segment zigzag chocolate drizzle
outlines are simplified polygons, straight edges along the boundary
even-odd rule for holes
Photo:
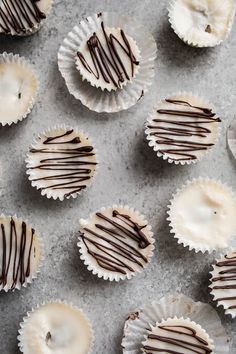
[[[30,170],[36,170],[47,171],[45,176],[32,179],[32,181],[49,181],[48,186],[41,186],[43,190],[49,189],[58,190],[68,190],[63,196],[68,197],[72,194],[81,191],[87,187],[86,181],[90,180],[92,171],[90,167],[98,164],[95,162],[83,159],[86,157],[91,157],[95,155],[93,146],[80,145],[81,141],[79,136],[72,138],[69,136],[73,134],[74,130],[72,129],[60,135],[53,137],[49,137],[42,143],[46,146],[55,145],[61,145],[61,148],[55,147],[47,147],[40,149],[31,148],[30,152],[34,154],[40,153],[41,154],[45,154],[45,158],[40,160],[40,164],[35,166],[31,164],[29,167]],[[70,147],[70,144],[77,145],[74,149]]]
[[[142,230],[146,227],[146,225],[140,226],[127,215],[119,213],[117,210],[113,210],[112,217],[111,219],[99,212],[95,214],[101,221],[101,223],[95,224],[96,230],[84,227],[82,232],[80,232],[80,236],[90,255],[95,258],[98,264],[103,268],[110,271],[125,274],[129,271],[133,272],[135,271],[130,264],[134,263],[143,269],[145,263],[149,260],[142,254],[142,249],[144,249],[150,245],[150,243]],[[137,242],[137,248],[130,244],[130,240]]]
[[[23,221],[21,225],[21,230],[17,231],[16,225],[14,219],[9,220],[10,226],[10,232],[8,233],[4,223],[1,223],[0,242],[2,255],[1,256],[2,262],[0,270],[1,271],[0,278],[0,285],[2,289],[7,285],[9,285],[11,289],[14,289],[19,281],[22,286],[29,276],[31,271],[30,266],[33,256],[34,258],[33,245],[35,231],[31,228],[31,239],[29,247],[26,247],[27,241],[27,236],[26,225]],[[11,274],[11,278],[9,278]]]
[[[26,32],[30,29],[32,29],[36,24],[40,23],[42,19],[46,18],[46,15],[42,12],[40,10],[37,3],[41,0],[2,0],[0,7],[0,29],[6,33],[10,33],[13,29],[17,33]]]
[[[144,345],[143,348],[146,354],[162,353],[177,354],[182,354],[181,349],[187,349],[189,353],[198,354],[209,354],[213,351],[209,348],[209,344],[203,339],[198,336],[197,335],[195,330],[187,326],[175,325],[159,325],[158,327],[164,331],[169,332],[169,336],[163,336],[150,333],[147,337],[149,339],[155,340],[152,346]],[[171,337],[171,333],[179,334],[179,338]],[[194,339],[194,341],[187,341],[186,337],[190,337]],[[160,343],[166,343],[167,346],[164,350],[163,347]]]
[[[136,59],[133,53],[129,42],[122,28],[120,31],[123,42],[119,41],[113,34],[108,35],[102,21],[101,26],[102,30],[106,43],[106,47],[104,48],[101,43],[98,37],[95,33],[91,36],[87,42],[87,44],[91,57],[93,63],[93,67],[90,66],[82,53],[78,51],[77,55],[81,63],[88,72],[93,74],[93,75],[98,81],[101,75],[106,83],[113,83],[116,88],[121,87],[121,83],[125,82],[125,79],[130,80],[127,70],[118,53],[116,46],[118,45],[123,51],[127,56],[130,61],[131,69],[131,75],[133,78],[134,72],[134,65],[139,65],[139,63]]]
[[[178,109],[161,109],[157,110],[157,113],[166,115],[179,117],[174,120],[170,118],[156,118],[151,121],[157,124],[150,124],[146,126],[151,129],[150,136],[156,136],[156,144],[167,146],[162,148],[159,151],[163,154],[175,155],[177,157],[171,157],[172,160],[193,160],[198,157],[193,152],[206,150],[215,144],[211,143],[204,143],[204,140],[211,132],[208,126],[217,122],[221,122],[220,118],[215,118],[215,113],[213,113],[211,109],[192,105],[186,101],[167,99],[165,101],[178,107]],[[181,106],[187,106],[190,110],[182,110]],[[186,140],[182,139],[185,137],[189,137],[192,139]],[[196,141],[194,137],[202,138],[200,140]]]
[[[231,256],[227,255],[224,256],[224,260],[216,263],[216,267],[219,268],[226,267],[227,269],[226,270],[222,270],[217,273],[220,275],[212,278],[212,283],[219,282],[223,285],[216,285],[211,288],[214,290],[226,290],[226,296],[227,294],[227,290],[235,290],[235,296],[229,295],[231,296],[220,297],[216,297],[215,300],[218,301],[230,301],[235,300],[235,305],[232,305],[227,308],[230,309],[236,309],[236,252],[234,252]],[[230,282],[230,284],[225,285],[224,286],[225,282]]]

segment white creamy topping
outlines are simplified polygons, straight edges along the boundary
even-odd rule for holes
[[[41,258],[41,247],[37,236],[34,230],[20,219],[13,217],[0,216],[0,275],[0,290],[4,289],[6,292],[10,289],[14,290],[15,288],[19,289],[32,281],[36,276]]]
[[[42,134],[30,150],[27,159],[27,172],[32,183],[32,185],[41,190],[42,195],[46,195],[55,199],[58,198],[62,200],[66,198],[74,197],[88,186],[95,172],[97,164],[96,152],[87,137],[82,133],[72,128],[58,127]]]
[[[161,101],[149,118],[146,124],[147,128],[146,133],[151,146],[158,152],[158,156],[162,156],[165,160],[168,158],[170,162],[174,161],[183,163],[187,162],[189,163],[202,157],[213,147],[217,139],[219,121],[218,117],[210,105],[202,99],[191,94],[181,94],[171,96]]]
[[[226,311],[226,314],[230,314],[234,317],[236,317],[236,252],[230,252],[219,260],[216,263],[213,267],[211,282],[210,286],[212,290],[211,292],[214,297],[214,300],[218,302],[218,304],[223,306]]]
[[[161,322],[156,324],[148,333],[146,339],[143,343],[143,352],[151,354],[156,354],[158,351],[172,353],[191,354],[196,352],[200,354],[213,353],[213,341],[209,337],[205,330],[199,325],[189,319],[179,318],[170,318]]]
[[[29,67],[24,66],[19,63],[0,63],[0,121],[3,125],[8,123],[15,122],[20,119],[26,114],[28,110],[31,105],[32,101],[36,94],[37,86],[37,81],[34,75]]]
[[[152,237],[151,227],[147,223],[142,216],[131,208],[119,206],[115,206],[108,208],[103,208],[98,212],[90,216],[88,220],[80,220],[81,227],[79,241],[78,245],[82,254],[82,258],[90,271],[92,269],[94,273],[107,279],[114,280],[123,279],[127,277],[130,278],[136,272],[141,272],[148,262],[152,254],[154,241]]]
[[[103,90],[106,89],[109,91],[118,89],[111,78],[112,75],[116,83],[118,83],[117,69],[115,69],[115,65],[117,65],[122,74],[124,81],[118,84],[120,88],[121,88],[134,78],[138,71],[139,65],[132,64],[130,59],[126,52],[129,50],[121,34],[121,29],[105,27],[105,31],[108,37],[111,35],[115,36],[116,40],[113,39],[115,50],[118,54],[120,61],[117,58],[113,52],[112,56],[107,44],[105,35],[104,34],[102,28],[95,32],[100,42],[99,46],[100,54],[97,47],[95,51],[98,59],[95,66],[94,59],[95,57],[91,55],[87,42],[89,38],[91,38],[92,34],[81,43],[77,51],[83,55],[84,59],[81,60],[77,54],[76,61],[76,65],[83,79],[88,81],[92,86],[99,87]],[[129,36],[125,33],[127,39],[132,52],[136,60],[139,61],[140,57],[140,53],[136,42]],[[105,54],[106,65],[109,69],[111,77],[106,70],[100,53],[104,56],[104,52]],[[104,72],[108,80],[107,83],[101,72]],[[128,78],[124,75],[126,70]],[[117,41],[118,41],[122,44],[120,45]],[[131,71],[133,66],[133,72]]]
[[[210,180],[203,180],[199,179],[190,183],[175,196],[170,207],[170,215],[171,225],[176,236],[183,243],[200,250],[210,250],[227,247],[230,239],[236,232],[236,200],[230,189],[216,181]]]
[[[4,32],[19,35],[30,34],[30,32],[34,32],[39,27],[40,23],[48,13],[51,7],[53,0],[23,0],[19,1],[11,0],[1,0],[0,5],[0,32]],[[39,18],[38,19],[37,10],[41,11],[45,15]]]
[[[90,350],[93,338],[90,326],[86,318],[78,308],[62,303],[57,302],[53,303],[49,303],[38,308],[33,312],[30,315],[27,320],[23,325],[20,341],[24,354],[87,354]]]
[[[234,4],[233,0],[177,0],[173,2],[170,12],[170,19],[173,26],[179,36],[190,44],[202,46],[210,46],[217,45],[221,40],[225,39],[229,31],[234,15]]]

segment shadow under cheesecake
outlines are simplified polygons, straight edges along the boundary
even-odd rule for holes
[[[201,48],[193,47],[184,43],[174,32],[169,23],[168,20],[165,20],[162,25],[161,29],[155,35],[157,42],[158,50],[162,58],[162,55],[167,66],[170,64],[171,67],[183,67],[185,70],[193,68],[197,65],[205,66],[207,71],[206,59],[209,60],[210,58],[211,66],[215,55],[219,51],[219,47],[215,48],[211,47]]]

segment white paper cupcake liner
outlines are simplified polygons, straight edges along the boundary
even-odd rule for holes
[[[234,158],[236,159],[236,118],[235,116],[228,127],[227,132],[227,146],[231,153]]]
[[[92,259],[88,254],[87,249],[80,237],[79,236],[77,246],[79,247],[80,257],[81,259],[87,267],[88,270],[92,272],[92,274],[98,276],[98,278],[103,278],[104,280],[115,281],[117,282],[121,280],[129,279],[145,270],[145,269],[150,262],[153,255],[153,251],[155,247],[154,244],[155,241],[153,237],[153,233],[151,227],[146,220],[145,217],[136,210],[126,205],[125,206],[121,205],[114,205],[110,207],[104,207],[94,213],[91,213],[89,217],[86,220],[86,222],[90,220],[97,212],[103,212],[109,209],[123,209],[127,213],[135,214],[140,220],[140,224],[147,225],[146,230],[146,235],[150,243],[149,247],[150,247],[149,255],[147,257],[147,262],[143,266],[143,268],[138,270],[134,272],[129,272],[126,274],[122,274],[115,272],[112,273],[103,269],[97,264],[96,260]],[[83,227],[84,221],[82,218],[80,222],[82,229]]]
[[[17,336],[18,342],[18,346],[20,351],[25,354],[29,354],[30,353],[24,351],[25,341],[24,335],[24,331],[32,314],[40,308],[48,304],[63,304],[75,310],[79,310],[82,315],[86,321],[90,331],[91,341],[90,348],[87,354],[91,354],[94,346],[94,332],[90,321],[86,315],[85,316],[84,311],[71,303],[67,303],[66,301],[61,301],[63,300],[56,299],[45,303],[45,302],[39,305],[39,303],[35,308],[30,311],[28,311],[22,322],[20,324],[20,328],[18,331],[19,335]]]
[[[184,92],[179,92],[172,94],[167,95],[165,98],[161,99],[157,105],[152,111],[149,115],[147,120],[145,124],[145,136],[148,142],[148,145],[156,152],[157,156],[157,157],[161,157],[163,160],[168,162],[169,163],[173,163],[177,165],[187,165],[194,164],[200,161],[207,155],[213,151],[214,149],[219,140],[219,137],[221,133],[221,129],[220,122],[216,122],[216,134],[214,146],[210,147],[200,156],[196,159],[188,160],[174,160],[165,154],[161,153],[159,150],[158,144],[155,143],[151,135],[150,136],[151,130],[148,126],[151,123],[154,116],[156,112],[158,105],[159,104],[166,99],[175,96],[182,96],[195,97],[203,101],[204,101],[205,106],[211,108],[215,113],[215,108],[212,104],[200,97],[200,95],[192,93],[193,92],[188,92],[182,91]]]
[[[125,323],[124,329],[124,333],[122,341],[123,354],[141,354],[142,343],[148,330],[150,330],[151,326],[155,326],[156,322],[160,322],[165,319],[176,317],[181,317],[188,318],[203,327],[207,333],[214,342],[215,349],[213,354],[229,354],[229,342],[226,333],[216,312],[209,304],[199,302],[195,302],[190,298],[182,294],[172,294],[155,301],[131,313]]]
[[[229,306],[227,306],[227,301],[224,301],[218,300],[217,291],[216,292],[213,288],[215,284],[212,280],[217,274],[214,272],[217,267],[216,268],[216,263],[217,263],[223,259],[225,254],[230,254],[234,252],[236,252],[236,249],[230,248],[228,251],[223,254],[220,255],[219,258],[217,258],[215,262],[212,266],[212,270],[210,273],[210,283],[209,287],[210,289],[210,293],[216,303],[217,307],[221,307],[224,309],[225,315],[227,315],[231,317],[232,319],[236,318],[236,309],[229,309]],[[236,289],[234,290],[235,294],[236,294]],[[219,270],[220,272],[220,267]],[[235,302],[236,304],[236,299]]]
[[[234,20],[235,14],[235,4],[234,4],[232,13],[228,27],[226,32],[224,38],[219,39],[211,42],[212,41],[204,41],[204,40],[196,42],[187,38],[179,29],[175,22],[174,17],[174,7],[178,0],[170,0],[169,6],[168,9],[168,17],[171,27],[179,38],[188,45],[195,47],[203,48],[204,47],[213,47],[217,46],[227,39],[231,31]]]
[[[27,153],[25,161],[26,165],[26,173],[30,182],[31,182],[32,187],[36,187],[36,189],[41,191],[41,195],[46,196],[49,200],[51,197],[54,201],[58,199],[61,201],[72,198],[74,199],[88,190],[92,184],[95,177],[98,171],[99,163],[97,150],[89,137],[89,135],[81,130],[64,124],[60,125],[57,125],[50,128],[37,135],[38,136],[34,141],[30,148],[36,148],[40,138],[47,136],[49,133],[58,129],[63,129],[68,130],[73,129],[79,135],[86,137],[94,148],[93,151],[96,157],[96,162],[97,164],[93,172],[92,176],[87,184],[86,188],[83,189],[67,196],[61,194],[59,197],[58,192],[55,192],[51,189],[47,189],[41,188],[37,181],[33,181],[35,175],[31,173],[31,163],[33,163],[34,159],[30,152]]]
[[[13,29],[12,29],[10,33],[6,33],[3,31],[0,32],[0,34],[3,33],[7,35],[21,37],[25,37],[31,35],[35,33],[39,30],[40,30],[42,26],[47,19],[51,10],[51,9],[53,5],[54,0],[50,0],[50,3],[48,7],[46,13],[45,11],[46,17],[46,18],[41,20],[40,22],[36,24],[31,28],[30,27],[27,31],[18,33]]]
[[[136,19],[126,16],[118,16],[117,13],[105,13],[95,14],[82,21],[77,27],[76,25],[64,40],[58,52],[58,61],[59,69],[65,81],[69,91],[75,98],[80,100],[82,104],[86,106],[91,110],[98,112],[106,112],[111,113],[127,109],[136,104],[144,94],[146,94],[154,76],[154,62],[156,58],[157,47],[154,39],[147,29],[141,25]],[[81,42],[88,38],[91,34],[99,29],[103,20],[107,27],[121,28],[136,41],[141,53],[141,57],[139,71],[134,79],[124,87],[113,92],[106,92],[92,86],[87,82],[83,80],[75,65],[75,57]]]
[[[20,116],[10,121],[7,120],[3,121],[0,118],[0,123],[2,126],[9,125],[9,126],[13,123],[17,123],[18,121],[22,121],[31,111],[35,103],[36,98],[38,90],[39,81],[37,76],[29,62],[23,57],[21,57],[17,54],[15,55],[12,53],[3,52],[5,53],[0,54],[0,65],[3,64],[16,64],[25,68],[29,71],[31,76],[31,80],[35,82],[35,91],[33,92],[27,108],[25,112]]]
[[[26,277],[25,281],[23,284],[18,280],[14,289],[11,289],[11,284],[6,284],[3,288],[1,284],[0,286],[0,292],[3,291],[7,292],[10,291],[21,290],[22,287],[26,288],[29,285],[36,279],[41,272],[41,270],[42,264],[45,258],[44,255],[44,245],[42,239],[39,235],[37,231],[35,234],[36,234],[37,239],[40,250],[40,254],[38,266],[37,270],[33,274],[28,277]],[[17,221],[21,223],[24,221],[27,226],[27,228],[31,229],[35,229],[33,227],[28,221],[18,217],[15,215],[11,216],[7,216],[1,213],[0,218],[10,219],[12,218]]]
[[[196,253],[200,252],[204,253],[206,252],[210,253],[224,249],[230,246],[230,244],[233,240],[233,233],[231,237],[232,238],[228,237],[228,243],[225,247],[221,248],[217,247],[212,247],[204,242],[197,244],[194,241],[188,240],[180,234],[179,234],[174,225],[175,217],[173,211],[172,213],[172,208],[176,198],[185,190],[185,188],[192,184],[205,183],[211,183],[223,187],[231,196],[236,202],[236,196],[232,188],[218,180],[209,178],[198,177],[191,180],[187,180],[185,184],[180,188],[179,187],[176,191],[172,196],[172,199],[170,200],[170,204],[167,206],[169,210],[167,212],[168,215],[167,220],[169,223],[170,228],[170,232],[173,236],[177,240],[178,244],[182,244],[184,247],[188,247],[190,251],[194,250]]]

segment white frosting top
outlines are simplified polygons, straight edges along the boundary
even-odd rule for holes
[[[205,330],[199,325],[189,319],[179,318],[169,318],[168,319],[156,324],[147,334],[146,339],[143,343],[143,352],[151,354],[156,354],[158,351],[172,353],[190,354],[194,353],[205,354],[213,353],[213,347],[214,349],[213,341],[209,337]]]
[[[0,12],[0,32],[4,32],[8,33],[20,35],[30,34],[31,32],[35,32],[38,28],[42,20],[46,17],[51,7],[53,0],[23,0],[19,1],[11,0],[0,1],[1,14]]]
[[[171,203],[169,214],[172,228],[176,238],[182,243],[198,250],[205,251],[211,251],[215,249],[227,247],[230,239],[236,231],[236,200],[231,190],[217,181],[211,180],[198,179],[191,182],[175,195]]]
[[[203,157],[214,145],[216,141],[218,132],[218,127],[220,120],[209,104],[202,99],[191,94],[180,94],[173,95],[161,101],[150,116],[146,124],[147,127],[146,132],[149,143],[158,154],[171,162],[182,163],[189,163]]]
[[[107,208],[102,208],[99,212],[92,214],[88,220],[79,219],[81,227],[78,246],[80,247],[81,256],[88,268],[100,277],[111,280],[129,279],[137,272],[141,272],[143,268],[148,264],[154,248],[151,228],[140,214],[127,206],[115,206]]]
[[[226,314],[231,314],[232,317],[236,317],[236,251],[229,253],[216,262],[216,263],[213,267],[211,282],[210,286],[212,290],[211,292],[214,297],[214,300],[218,302],[218,304],[223,306],[225,310]]]
[[[34,230],[23,221],[15,217],[10,217],[0,216],[0,222],[1,226],[0,231],[0,273],[2,277],[0,280],[0,290],[4,289],[6,291],[10,290],[19,289],[32,281],[36,276],[42,256],[41,255],[42,252],[40,242]]]
[[[93,337],[90,325],[81,311],[77,308],[67,304],[58,302],[43,305],[32,312],[23,324],[22,330],[20,332],[20,346],[24,354],[88,354],[91,348]]]
[[[225,39],[230,29],[234,15],[234,0],[229,0],[174,0],[169,14],[170,20],[175,31],[183,40],[190,44],[201,46],[213,46],[219,44],[220,41]]]
[[[80,56],[77,55],[76,60],[76,66],[82,76],[83,80],[87,80],[92,86],[99,87],[103,90],[106,89],[109,91],[121,88],[133,79],[138,72],[139,66],[132,62],[130,57],[129,48],[138,63],[140,57],[140,53],[137,45],[133,38],[132,38],[125,33],[126,40],[122,37],[121,30],[122,29],[105,27],[104,29],[108,39],[106,39],[102,28],[95,33],[99,43],[95,48],[94,50],[96,54],[91,54],[88,44],[88,39],[93,43],[97,40],[95,39],[91,40],[92,32],[90,38],[84,38],[77,51],[83,56],[82,61]],[[124,81],[120,82],[117,73],[120,70],[123,80]],[[107,40],[114,45],[115,50],[112,49],[112,46],[108,46]],[[116,59],[118,54],[120,60]],[[110,38],[114,36],[116,40]],[[107,79],[105,81],[104,74]],[[126,71],[127,77],[125,74]],[[113,76],[114,82],[112,79]]]
[[[16,63],[10,62],[8,63],[0,62],[0,121],[3,125],[12,123],[22,119],[28,112],[32,105],[33,100],[36,94],[37,88],[37,81],[35,75],[29,67],[17,62]]]
[[[42,134],[30,150],[27,159],[27,172],[32,183],[32,185],[41,190],[42,195],[46,195],[55,199],[58,198],[62,200],[66,198],[74,197],[88,186],[95,172],[97,164],[96,151],[88,139],[83,133],[71,128],[61,127],[56,127]]]

